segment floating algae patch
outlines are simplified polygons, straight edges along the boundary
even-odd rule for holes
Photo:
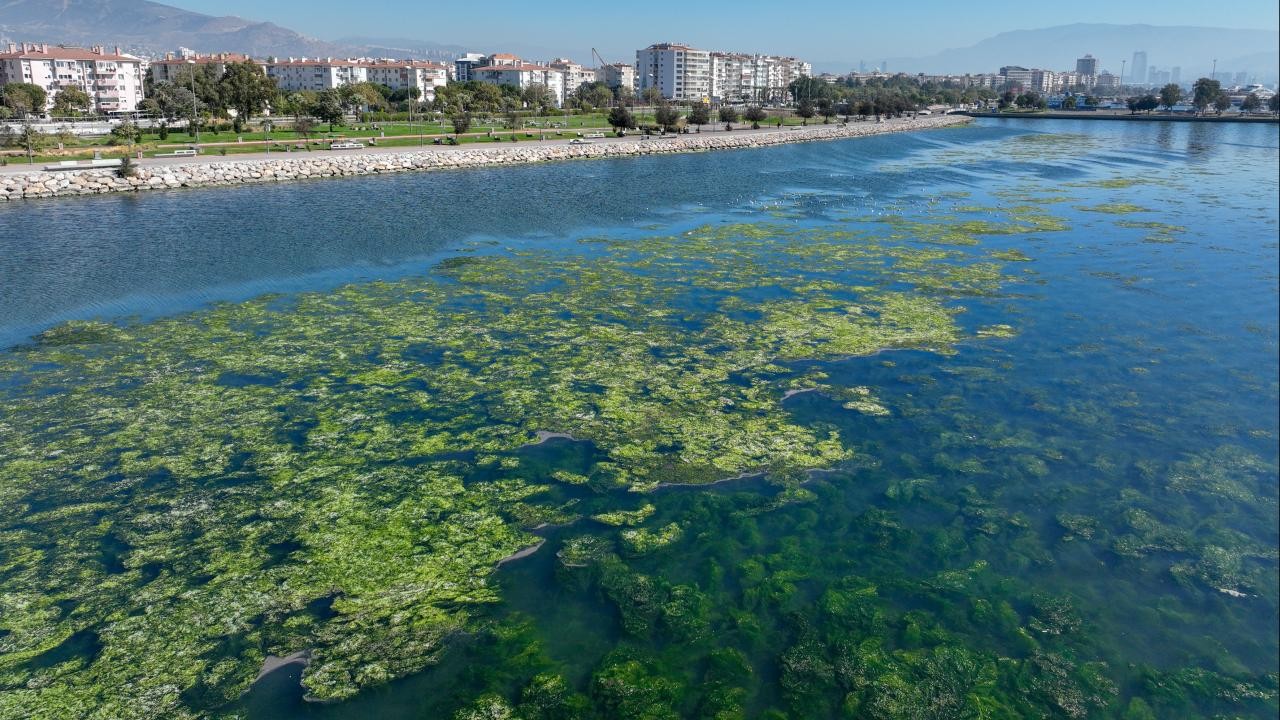
[[[267,297],[142,324],[67,323],[0,357],[0,504],[0,717],[197,717],[242,695],[268,657],[310,653],[302,681],[310,698],[334,701],[436,663],[449,637],[469,627],[478,610],[501,599],[490,577],[497,564],[538,542],[525,528],[565,524],[585,515],[622,528],[618,538],[628,555],[646,555],[676,543],[685,532],[678,523],[641,528],[652,508],[609,507],[607,499],[580,510],[564,493],[643,491],[674,482],[698,484],[763,471],[791,483],[806,470],[836,466],[853,454],[830,425],[798,421],[781,406],[798,361],[828,361],[898,348],[948,352],[965,337],[955,299],[999,291],[1002,266],[958,250],[926,251],[847,226],[705,225],[682,235],[623,240],[598,237],[566,249],[470,254],[441,262],[430,275],[301,294],[288,304]],[[534,438],[560,436],[589,442],[593,454],[583,467],[531,470],[520,451]],[[890,410],[867,392],[857,410],[879,416]],[[774,502],[779,507],[804,503],[798,488]]]
[[[1101,213],[1106,214],[1128,214],[1144,212],[1148,212],[1150,209],[1130,203],[1100,203],[1100,204],[1088,206],[1076,206],[1076,209],[1087,212]]]

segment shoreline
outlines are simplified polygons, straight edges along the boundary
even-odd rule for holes
[[[1145,122],[1235,123],[1242,124],[1280,124],[1280,116],[1206,116],[1182,114],[1132,114],[1126,111],[1057,111],[1016,113],[982,112],[971,111],[957,114],[976,119],[1025,120],[1083,120]]]
[[[548,162],[758,148],[798,142],[828,141],[954,126],[971,122],[971,118],[960,115],[889,119],[883,122],[857,122],[844,125],[818,125],[770,130],[688,134],[659,139],[617,138],[580,145],[559,142],[416,149],[412,151],[387,150],[311,155],[300,159],[291,154],[282,159],[206,159],[168,164],[140,164],[134,177],[118,178],[114,169],[15,172],[0,176],[0,200],[8,201],[199,187],[213,187],[287,182],[320,178],[347,177]]]

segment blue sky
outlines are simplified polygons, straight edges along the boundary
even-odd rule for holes
[[[870,65],[881,58],[923,56],[945,48],[964,47],[1003,31],[1083,22],[1136,23],[1266,29],[1280,28],[1280,11],[1275,0],[1188,1],[1080,0],[1041,3],[1034,0],[989,0],[962,4],[953,0],[884,0],[878,1],[819,0],[800,3],[775,0],[690,0],[678,3],[648,3],[643,11],[604,3],[545,3],[505,0],[469,3],[429,2],[407,0],[159,0],[182,8],[215,15],[232,14],[255,20],[267,20],[324,40],[347,36],[403,37],[474,47],[479,50],[510,48],[527,53],[543,49],[588,62],[593,45],[610,60],[633,60],[635,49],[656,41],[681,41],[707,48],[801,55],[816,62],[866,60]]]

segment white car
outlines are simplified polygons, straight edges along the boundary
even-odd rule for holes
[[[569,141],[569,144],[574,145],[581,145],[590,144],[590,141],[580,138],[574,138]]]

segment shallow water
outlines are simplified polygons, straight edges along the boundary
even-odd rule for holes
[[[1278,185],[1276,127],[981,120],[970,128],[735,152],[0,206],[0,340],[0,465],[6,478],[0,559],[0,716],[26,716],[32,708],[122,707],[163,718],[181,709],[243,717],[499,717],[514,706],[521,717],[1274,717],[1277,710]],[[271,673],[240,698],[264,656],[316,648],[307,688],[338,703],[304,703],[297,664]],[[544,538],[538,552],[490,571],[501,558]],[[571,434],[533,446],[537,431]]]

